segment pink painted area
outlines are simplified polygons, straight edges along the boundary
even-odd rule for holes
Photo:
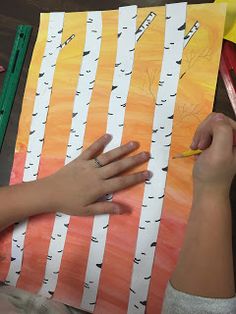
[[[25,245],[23,263],[21,273],[21,275],[18,280],[17,287],[34,293],[38,292],[44,279],[45,269],[49,245],[54,222],[55,216],[54,214],[47,214],[43,215],[40,215],[29,218],[28,223],[26,236],[25,241]],[[63,166],[63,159],[59,158],[47,158],[43,156],[41,157],[39,179],[49,175],[53,173],[59,169]],[[35,270],[37,266],[37,272]],[[34,274],[32,277],[32,273]]]
[[[143,194],[143,185],[138,186],[115,194],[113,201],[120,203],[125,207],[134,209],[132,214],[110,217],[104,260],[101,275],[97,302],[95,313],[110,314],[108,313],[122,314],[126,313],[129,297],[129,291],[132,273],[133,261],[137,237],[140,212]],[[148,300],[147,313],[160,313],[166,284],[175,266],[182,241],[191,200],[191,183],[191,166],[194,161],[188,160],[188,167],[183,170],[183,160],[175,164],[172,159],[170,163],[165,202],[160,229]],[[59,301],[79,308],[82,295],[92,227],[93,218],[79,217],[71,217],[69,228],[56,290],[53,298]],[[54,215],[42,215],[29,219],[26,238],[22,272],[17,286],[28,291],[37,293],[41,286],[45,271],[47,253],[54,221]],[[0,258],[0,279],[4,280],[8,272],[10,256],[12,229],[8,228],[2,235],[1,249],[5,258]],[[40,178],[53,173],[63,166],[64,162],[62,159],[48,158],[43,157],[40,166]],[[25,154],[16,152],[11,179],[11,184],[20,183],[22,179]],[[181,193],[187,185],[186,199]]]
[[[79,307],[82,296],[88,255],[91,238],[92,225],[93,221],[93,217],[78,217],[72,216],[70,222],[66,242],[64,249],[62,261],[61,266],[61,270],[59,274],[58,280],[58,284],[56,290],[54,294],[54,299],[65,303],[75,307]]]
[[[23,178],[24,167],[26,155],[27,154],[23,151],[19,151],[21,152],[15,152],[13,164],[13,166],[10,179],[10,184],[12,185],[17,184],[22,182]]]
[[[119,216],[110,216],[109,227],[107,237],[106,246],[101,275],[97,302],[95,310],[95,313],[101,313],[105,314],[114,313],[119,314],[126,313],[129,297],[132,272],[138,231],[140,212],[142,201],[142,196],[143,186],[141,185],[116,194],[112,200],[121,204],[125,207],[133,209],[132,214],[126,214]]]
[[[180,248],[183,240],[186,223],[182,220],[175,219],[172,215],[168,214],[168,210],[164,209],[164,215],[163,213],[159,234],[156,250],[155,259],[152,272],[152,277],[149,292],[147,307],[147,313],[161,313],[161,308],[166,286],[171,274],[175,267],[177,260]]]
[[[54,219],[54,214],[49,214],[51,215],[46,214],[46,215],[35,216],[30,218],[28,221],[27,231],[25,240],[24,253],[23,263],[21,273],[21,275],[18,280],[17,287],[31,292],[33,293],[37,293],[41,285],[44,278],[45,263],[47,259],[48,248],[49,244],[50,235],[53,227]]]

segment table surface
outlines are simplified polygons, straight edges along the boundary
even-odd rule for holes
[[[16,27],[20,24],[28,24],[33,25],[33,31],[26,59],[20,81],[18,90],[13,107],[5,138],[0,156],[0,185],[8,185],[14,154],[14,149],[18,126],[19,117],[21,110],[22,101],[26,78],[39,23],[39,12],[64,11],[76,11],[99,10],[117,9],[120,5],[137,4],[141,7],[149,6],[162,5],[173,2],[183,2],[180,0],[171,1],[161,0],[123,0],[112,1],[102,0],[49,0],[9,0],[1,2],[0,11],[0,40],[1,44],[0,53],[0,65],[7,67],[9,58],[14,40]],[[229,101],[222,79],[219,74],[217,83],[217,87],[213,110],[217,112],[222,112],[234,119],[236,118]],[[235,268],[236,271],[236,177],[232,185],[230,194],[233,222],[233,245]],[[210,0],[188,0],[189,4],[208,2],[214,2]],[[0,74],[0,88],[2,85],[4,74]]]

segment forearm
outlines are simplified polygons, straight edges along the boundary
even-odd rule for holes
[[[190,294],[208,297],[219,297],[224,298],[231,297],[235,294],[233,266],[232,247],[231,212],[228,194],[226,191],[219,191],[215,190],[211,187],[195,187],[193,203],[191,212],[186,232],[184,244],[175,270],[172,276],[171,281],[175,288]]]
[[[1,188],[0,191],[0,230],[2,230],[10,225],[14,223],[22,220],[34,215],[41,214],[49,211],[53,208],[50,199],[50,190],[49,185],[46,179],[40,180]]]

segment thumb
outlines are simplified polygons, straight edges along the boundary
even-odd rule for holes
[[[106,214],[118,214],[129,213],[130,211],[126,210],[128,209],[116,203],[106,201],[108,202],[97,202],[92,204],[85,207],[83,211],[85,216],[97,215]]]

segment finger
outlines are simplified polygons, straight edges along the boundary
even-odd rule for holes
[[[209,123],[209,120],[212,119],[213,113],[209,115],[201,122],[201,123],[196,130],[194,135],[193,138],[192,142],[190,146],[190,148],[194,150],[199,148],[199,143],[202,137],[202,135],[205,129]]]
[[[205,149],[209,147],[211,145],[213,132],[213,126],[215,122],[216,121],[223,120],[230,125],[235,132],[236,132],[236,122],[231,119],[223,114],[221,113],[212,113],[201,123],[197,129],[193,138],[193,141],[190,147],[193,149],[197,149],[197,148],[201,149]],[[236,145],[236,140],[235,143]]]
[[[104,189],[106,191],[105,193],[109,194],[129,187],[143,182],[150,179],[152,177],[152,173],[149,171],[145,171],[143,172],[139,172],[131,175],[116,177],[105,181],[104,184],[105,184]]]
[[[233,146],[233,132],[232,128],[230,124],[224,120],[217,120],[219,121],[215,121],[213,128],[213,138],[211,147],[214,151],[214,153],[217,156],[232,154]]]
[[[139,147],[139,143],[134,141],[131,141],[126,144],[122,145],[121,146],[99,156],[99,161],[103,166],[108,164],[126,155],[135,150]]]
[[[105,134],[97,140],[91,145],[82,153],[80,157],[85,160],[89,160],[97,156],[97,154],[104,150],[105,146],[111,141],[112,137],[110,134]]]
[[[125,171],[141,164],[149,160],[150,156],[151,155],[147,152],[142,152],[134,156],[126,158],[120,160],[107,165],[107,166],[101,168],[100,171],[103,178],[106,179],[112,177],[121,173]]]
[[[206,149],[207,148],[211,145],[212,141],[212,135],[209,133],[202,133],[198,144],[197,147],[198,148],[202,150]]]
[[[88,216],[106,214],[117,214],[130,213],[130,210],[127,209],[127,207],[124,207],[116,203],[112,202],[97,202],[95,203],[84,207],[83,212],[83,216]]]
[[[192,150],[196,150],[198,147],[200,141],[201,135],[200,131],[198,128],[195,133],[191,144],[190,147]]]

